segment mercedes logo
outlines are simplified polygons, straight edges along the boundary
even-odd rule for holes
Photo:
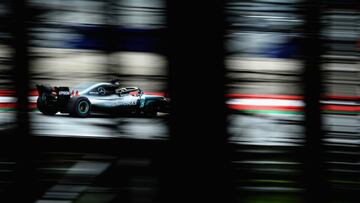
[[[100,95],[105,95],[106,90],[102,87],[101,87],[97,89],[99,90],[98,91]]]

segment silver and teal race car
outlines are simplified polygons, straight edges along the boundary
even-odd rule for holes
[[[91,112],[98,112],[118,115],[131,114],[142,115],[148,117],[152,117],[156,116],[158,112],[163,112],[168,113],[170,103],[168,98],[160,96],[145,94],[139,87],[121,87],[116,80],[111,82],[91,83],[84,83],[72,88],[66,87],[55,87],[43,85],[37,85],[37,89],[39,96],[37,100],[37,107],[40,112],[47,115],[54,115],[58,112],[64,113],[68,113],[72,116],[79,117],[88,117]]]

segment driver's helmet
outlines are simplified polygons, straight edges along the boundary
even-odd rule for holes
[[[112,84],[116,86],[120,86],[120,80],[118,79],[113,79],[111,82]]]

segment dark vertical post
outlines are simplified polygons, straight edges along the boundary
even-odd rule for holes
[[[14,52],[13,63],[13,76],[15,84],[16,95],[17,99],[17,110],[18,130],[20,130],[20,134],[17,136],[25,136],[29,133],[28,114],[28,101],[29,81],[28,77],[29,73],[28,66],[29,66],[28,51],[28,45],[26,18],[26,14],[27,12],[24,0],[14,0],[12,4],[13,19],[12,30],[12,47]]]
[[[15,166],[15,178],[14,187],[9,190],[7,202],[20,202],[27,203],[34,202],[34,196],[36,195],[34,191],[35,187],[32,180],[34,178],[32,173],[31,166],[32,152],[28,149],[36,149],[36,146],[30,146],[30,133],[28,109],[29,76],[28,35],[28,28],[27,23],[30,12],[26,4],[26,0],[15,0],[11,2],[12,21],[11,28],[12,39],[11,43],[13,50],[13,79],[15,83],[15,87],[17,100],[17,123],[16,134],[11,136],[11,147],[9,147],[10,151],[15,158],[16,163]]]
[[[320,69],[321,65],[322,45],[320,37],[321,31],[321,24],[320,20],[321,14],[321,0],[305,0],[304,19],[305,19],[304,30],[305,43],[303,44],[304,56],[304,73],[303,75],[305,103],[305,131],[306,141],[303,154],[304,172],[305,199],[307,203],[321,203],[328,202],[328,196],[325,178],[322,142],[323,137],[321,111],[320,106],[320,96],[322,92],[322,78]]]
[[[170,143],[168,151],[164,152],[165,159],[163,171],[161,175],[161,202],[234,202],[231,177],[230,149],[227,142],[226,122],[225,89],[224,48],[224,1],[177,1],[167,0],[168,34],[169,86],[172,103],[170,126]]]

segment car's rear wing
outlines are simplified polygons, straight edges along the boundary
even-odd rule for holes
[[[44,85],[38,84],[40,85],[36,85],[36,88],[38,92],[39,96],[44,94],[48,95],[57,96],[70,97],[70,88],[68,87],[58,87],[54,86]]]

